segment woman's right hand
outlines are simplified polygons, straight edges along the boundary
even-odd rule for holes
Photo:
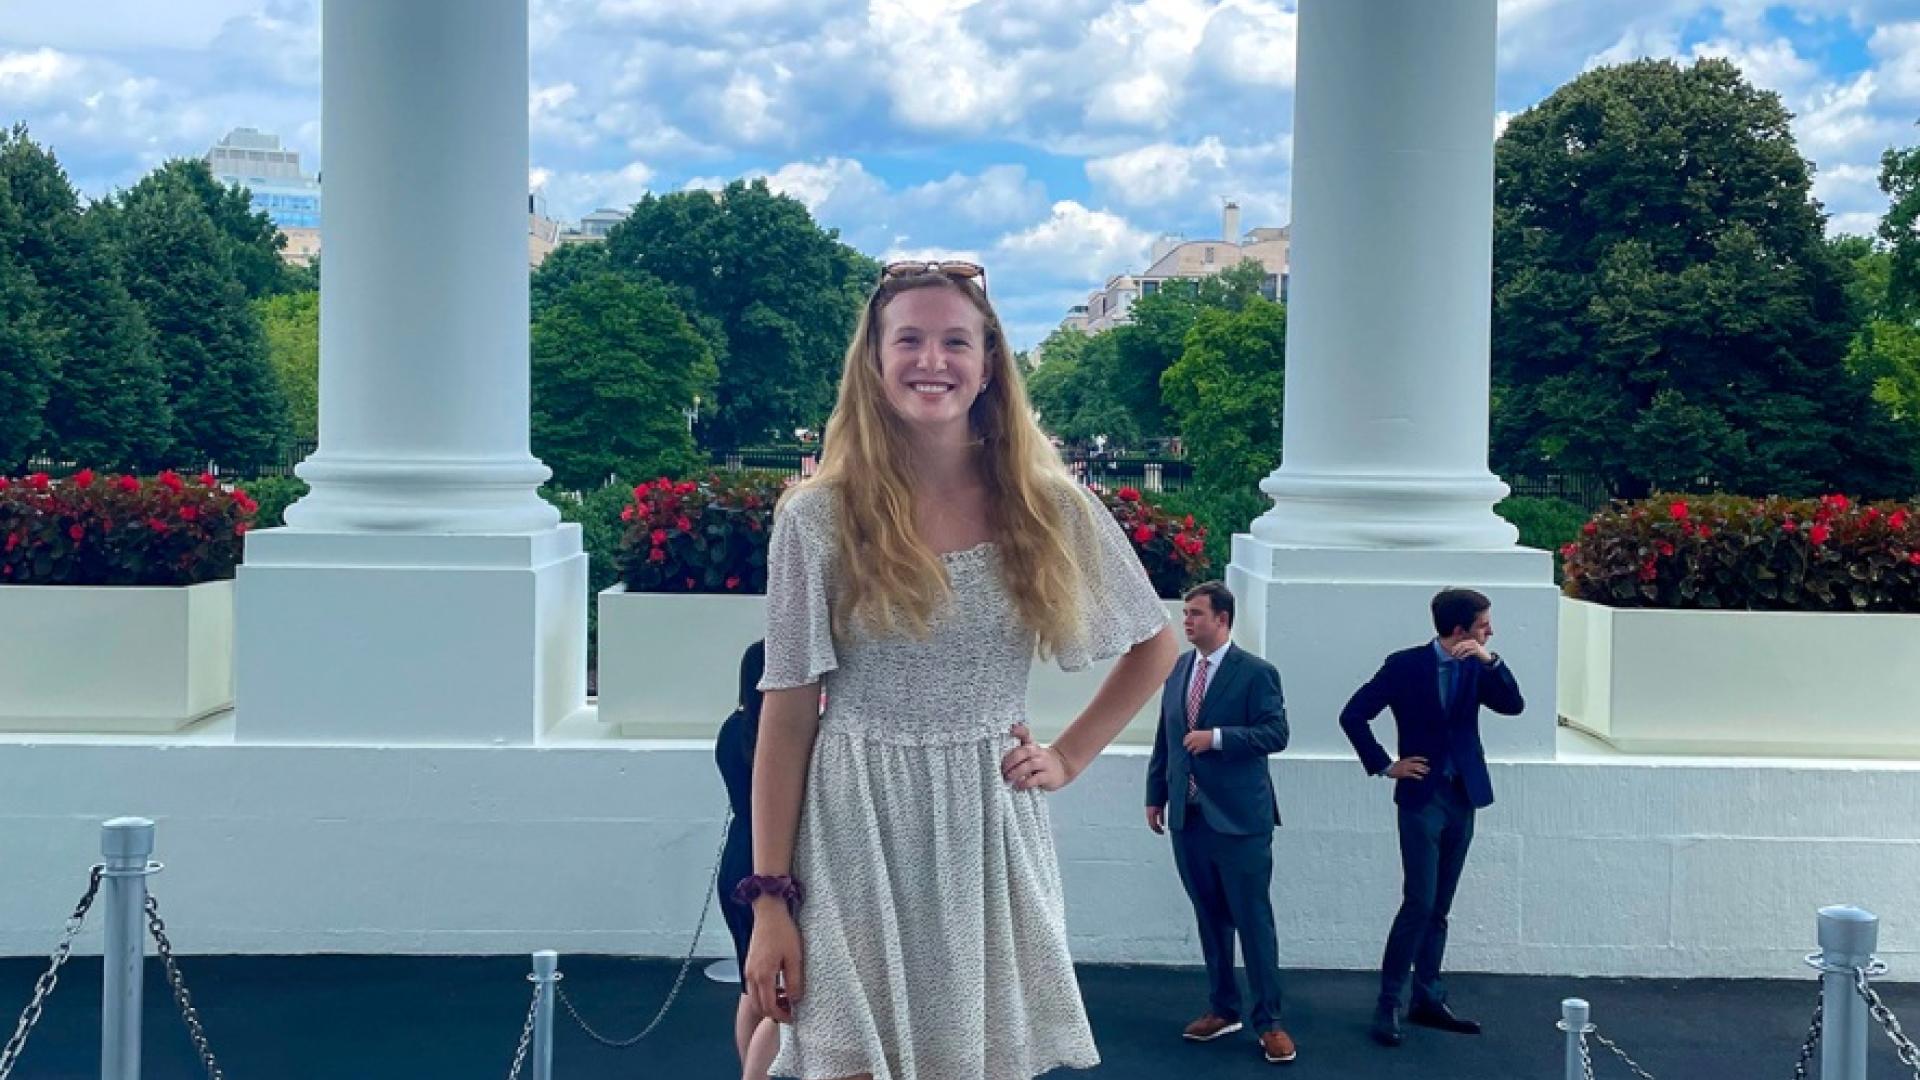
[[[754,923],[743,976],[753,1001],[762,1014],[780,1023],[792,1023],[795,1007],[802,999],[804,992],[801,943],[798,929],[783,900],[769,898],[756,902]]]

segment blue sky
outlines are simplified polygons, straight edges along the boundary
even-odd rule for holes
[[[1218,236],[1222,199],[1237,198],[1247,227],[1288,221],[1295,0],[1285,0],[532,0],[532,176],[558,217],[745,175],[764,175],[873,256],[955,253],[984,260],[1016,344],[1032,345],[1107,275],[1138,267],[1156,235]],[[165,157],[199,154],[235,125],[269,129],[320,165],[317,6],[312,0],[167,0],[163,19],[151,0],[0,0],[0,119],[27,121],[90,196],[127,185]],[[1920,0],[1501,0],[1498,109],[1517,114],[1584,69],[1641,56],[1726,56],[1786,101],[1836,231],[1870,232],[1886,204],[1875,183],[1881,151],[1920,139]]]

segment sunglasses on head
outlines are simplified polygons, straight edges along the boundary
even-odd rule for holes
[[[912,260],[889,263],[882,268],[881,283],[899,278],[923,275],[941,275],[957,281],[977,281],[982,292],[986,291],[985,279],[986,271],[984,267],[973,262],[953,260]]]

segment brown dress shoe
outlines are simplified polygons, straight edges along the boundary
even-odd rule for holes
[[[1277,1028],[1262,1033],[1259,1039],[1263,1055],[1266,1061],[1275,1064],[1285,1064],[1293,1062],[1297,1055],[1295,1044],[1286,1032]]]
[[[1239,1020],[1230,1020],[1208,1013],[1187,1026],[1182,1036],[1189,1041],[1206,1042],[1240,1031],[1243,1025]]]

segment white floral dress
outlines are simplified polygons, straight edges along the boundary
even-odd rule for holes
[[[926,639],[855,637],[835,643],[829,614],[835,595],[835,497],[826,487],[807,487],[790,494],[778,510],[771,539],[765,691],[824,681],[828,703],[809,765],[792,870],[807,892],[800,919],[806,990],[771,1071],[775,1076],[822,1080],[870,1072],[876,1080],[1026,1080],[1057,1067],[1087,1068],[1099,1063],[1069,955],[1062,889],[1044,792],[1013,790],[999,772],[1012,725],[1022,721],[1035,642],[1001,582],[996,548],[990,543],[942,557],[953,593]],[[1091,493],[1077,488],[1059,494],[1083,564],[1082,631],[1058,659],[1068,671],[1123,652],[1162,629],[1166,615],[1124,534]]]

